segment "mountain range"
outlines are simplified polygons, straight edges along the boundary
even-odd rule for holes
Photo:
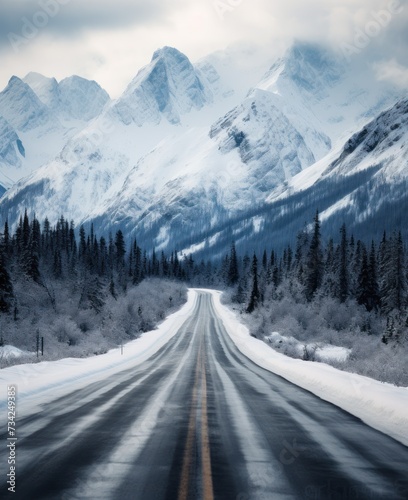
[[[98,84],[75,76],[61,81],[31,73],[22,80],[14,76],[0,96],[0,181],[6,190],[0,201],[0,216],[14,225],[25,208],[42,220],[47,216],[52,223],[62,214],[78,223],[93,222],[96,229],[105,233],[121,228],[128,236],[135,236],[151,248],[221,254],[233,239],[244,248],[260,245],[273,233],[278,245],[292,238],[315,210],[320,209],[323,222],[331,227],[344,218],[353,226],[365,224],[368,230],[387,208],[395,216],[386,222],[396,226],[401,222],[398,207],[405,203],[404,188],[407,176],[407,135],[408,103],[405,90],[377,80],[372,69],[358,61],[348,61],[329,49],[307,43],[297,42],[260,75],[252,73],[259,80],[250,82],[247,75],[239,84],[236,76],[228,78],[228,59],[213,54],[193,65],[177,48],[165,47],[155,52],[150,63],[140,70],[119,98],[113,101]],[[244,80],[251,84],[245,93],[241,87]]]

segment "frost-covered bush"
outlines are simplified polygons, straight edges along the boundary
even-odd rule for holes
[[[98,282],[98,296],[104,304],[98,312],[92,305],[92,301],[83,299],[84,289],[80,283],[72,279],[64,281],[50,280],[46,283],[48,290],[42,285],[27,281],[16,282],[15,288],[18,294],[17,314],[0,315],[1,335],[5,343],[35,354],[29,360],[36,362],[37,335],[44,340],[44,355],[40,355],[38,360],[53,360],[65,357],[82,357],[101,354],[139,336],[143,332],[151,330],[170,313],[178,308],[186,301],[187,289],[184,284],[156,279],[147,279],[137,286],[130,286],[124,291],[118,287],[114,298],[110,291],[110,281]],[[16,364],[28,361],[24,358],[12,362]]]
[[[68,344],[70,346],[75,346],[80,342],[81,338],[81,332],[76,323],[72,319],[65,317],[58,317],[53,325],[52,330],[55,336],[59,342]]]
[[[273,294],[274,299],[266,300],[251,314],[245,313],[245,308],[241,309],[242,319],[247,324],[251,334],[263,340],[275,350],[291,357],[303,359],[310,361],[321,360],[343,370],[362,374],[383,381],[408,387],[408,326],[399,318],[387,319],[374,312],[369,313],[364,307],[351,300],[343,303],[333,297],[318,297],[310,303],[299,299],[299,287],[294,287],[295,297],[290,294],[290,286],[286,280]],[[321,358],[318,346],[325,344],[350,349],[351,354],[340,361],[330,357]],[[386,345],[381,339],[389,334],[390,329],[394,331]],[[224,294],[223,301],[228,305],[233,294]]]

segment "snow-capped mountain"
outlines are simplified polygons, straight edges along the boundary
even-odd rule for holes
[[[23,82],[20,78],[13,76],[6,87],[0,94],[0,112],[4,119],[17,130],[21,132],[28,132],[36,128],[55,128],[58,124],[55,118],[47,107],[39,99],[29,85]]]
[[[63,123],[75,120],[87,122],[100,115],[104,107],[110,100],[109,95],[94,81],[87,80],[75,75],[64,79],[59,82],[54,78],[49,78],[37,73],[31,72],[23,79],[33,90],[42,103],[46,105],[58,118]]]
[[[313,155],[297,132],[282,113],[271,104],[269,93],[258,91],[241,105],[215,124],[208,133],[207,129],[194,128],[178,137],[170,137],[138,162],[124,181],[122,188],[102,207],[90,214],[90,218],[103,217],[106,212],[115,220],[132,224],[139,220],[141,229],[157,227],[161,244],[182,220],[187,224],[210,227],[209,222],[220,223],[229,212],[241,213],[259,203],[273,188],[314,162]]]
[[[28,178],[12,187],[7,194],[7,198],[12,198],[24,189],[24,197],[18,196],[22,203],[33,207],[41,218],[52,207],[58,207],[60,212],[68,213],[77,220],[82,220],[118,193],[127,175],[142,157],[155,149],[166,137],[183,136],[193,125],[201,124],[208,134],[208,126],[218,115],[219,110],[225,110],[224,97],[218,88],[218,78],[215,70],[208,64],[204,71],[194,67],[186,57],[175,49],[166,47],[155,52],[150,64],[142,68],[120,98],[105,107],[103,113],[67,143],[57,158],[35,172]],[[42,82],[41,89],[53,88],[49,82]],[[30,188],[32,184],[36,185],[35,195],[31,198]],[[48,96],[50,92],[42,92],[43,99]],[[42,186],[40,196],[38,186]]]
[[[0,185],[3,186],[11,185],[14,181],[8,177],[5,171],[9,165],[14,165],[16,168],[20,168],[22,160],[25,156],[25,151],[22,142],[14,128],[2,117],[0,115]],[[2,195],[4,191],[4,187],[1,193]]]
[[[403,96],[402,92],[388,83],[377,81],[373,69],[358,59],[350,63],[334,51],[307,43],[297,42],[287,52],[284,57],[278,60],[261,80],[257,87],[273,94],[276,106],[293,122],[318,160],[324,156],[333,148],[345,141],[352,133],[360,128],[369,120]]]
[[[350,218],[354,215],[356,221],[361,225],[368,224],[381,212],[387,213],[385,227],[391,227],[397,220],[401,227],[406,227],[404,221],[406,214],[408,179],[408,99],[404,99],[388,110],[383,112],[351,137],[345,144],[337,158],[329,164],[320,177],[319,183],[341,178],[346,179],[364,172],[372,172],[369,182],[361,186],[342,197],[322,213],[322,219],[327,220],[335,214],[343,214]]]
[[[20,162],[19,155],[24,157],[25,153],[18,135],[15,130],[4,118],[0,117],[0,157],[2,160],[11,164],[17,164]]]
[[[387,178],[391,181],[395,180],[397,174],[407,177],[408,157],[407,141],[408,131],[408,98],[399,102],[390,109],[383,112],[375,119],[369,123],[347,141],[338,159],[332,163],[324,175],[346,175],[359,169],[367,168],[375,164],[381,165],[384,171],[388,172]]]
[[[268,203],[238,219],[232,220],[226,231],[221,226],[206,234],[206,240],[212,243],[213,249],[224,250],[233,235],[239,246],[245,241],[246,249],[261,248],[267,245],[269,236],[273,232],[275,243],[277,247],[293,240],[297,232],[302,227],[305,221],[311,221],[318,207],[326,233],[336,237],[341,224],[345,221],[350,231],[355,231],[369,243],[373,238],[380,239],[384,230],[390,233],[395,229],[403,230],[404,237],[408,237],[408,230],[405,222],[408,208],[408,99],[403,99],[368,123],[338,148],[321,160],[294,176],[283,191],[281,186],[268,197]],[[204,250],[203,236],[194,241],[191,250]]]
[[[343,145],[349,138],[399,97],[400,93],[388,84],[376,82],[367,69],[348,63],[324,48],[298,43],[273,65],[243,99],[233,103],[233,95],[208,57],[195,66],[178,50],[167,47],[156,51],[150,63],[140,71],[119,99],[107,105],[101,115],[66,144],[59,156],[10,189],[3,197],[0,204],[1,214],[12,222],[26,206],[40,218],[56,219],[61,213],[80,222],[93,220],[99,229],[108,230],[115,226],[146,239],[147,245],[181,247],[208,241],[209,235],[257,213],[255,223],[249,222],[248,231],[260,231],[266,219],[261,215],[263,208],[289,200],[307,187],[320,189],[319,180],[326,183],[335,161],[339,159]],[[38,94],[52,109],[56,87],[54,82],[44,81],[36,87]],[[349,169],[351,177],[360,171],[360,161]],[[388,148],[383,157],[393,154]]]
[[[30,72],[22,79],[34,92],[37,96],[40,101],[50,109],[58,109],[60,102],[60,92],[58,83],[55,78],[49,78],[45,76],[35,72]]]
[[[98,84],[73,76],[58,83],[54,78],[47,78],[39,74],[30,73],[23,80],[17,77],[12,77],[7,86],[0,94],[0,112],[1,122],[0,141],[3,146],[0,151],[0,183],[7,187],[12,186],[16,181],[32,172],[43,164],[48,162],[58,154],[69,139],[88,124],[90,120],[98,116],[109,99],[107,93],[100,88]]]
[[[399,179],[408,177],[408,152],[406,148],[408,137],[408,99],[402,99],[393,106],[385,110],[359,130],[337,148],[332,150],[330,154],[295,176],[284,186],[271,193],[267,202],[272,202],[309,189],[317,183],[332,178],[348,176],[364,171],[373,167],[379,168],[377,177],[381,176],[382,180],[386,179],[389,184],[395,183]]]
[[[208,78],[204,78],[200,73],[191,63],[187,57],[176,49],[169,47],[165,47],[156,51],[153,55],[151,62],[140,71],[122,95],[111,108],[111,113],[118,115],[123,123],[127,125],[133,122],[140,126],[146,123],[158,124],[164,118],[173,124],[179,124],[181,120],[181,115],[188,113],[194,109],[198,110],[208,104],[213,102],[213,95]]]

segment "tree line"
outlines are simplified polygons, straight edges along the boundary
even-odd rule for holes
[[[234,301],[244,304],[247,313],[252,313],[265,299],[266,289],[272,298],[279,299],[279,291],[284,283],[286,292],[298,297],[306,302],[318,301],[321,297],[331,297],[342,303],[353,301],[370,312],[386,316],[389,323],[388,333],[382,341],[387,342],[395,331],[397,322],[403,326],[408,326],[407,308],[408,302],[408,264],[401,232],[395,232],[390,235],[384,233],[380,242],[371,241],[369,245],[349,234],[345,223],[340,227],[338,244],[331,238],[324,244],[321,232],[321,223],[317,211],[313,223],[298,234],[295,249],[288,245],[281,255],[265,250],[261,257],[254,254],[251,259],[247,254],[242,259],[237,255],[235,244],[232,243],[230,252],[223,260],[223,274],[226,285],[235,288]]]
[[[98,310],[101,290],[106,282],[112,296],[116,297],[118,290],[125,292],[128,286],[140,284],[145,278],[158,277],[187,281],[192,273],[193,263],[192,257],[180,260],[177,252],[172,252],[169,256],[162,252],[158,254],[154,250],[149,253],[139,245],[135,239],[127,246],[122,230],[118,230],[114,235],[110,234],[107,239],[103,236],[99,237],[95,234],[92,223],[88,232],[82,225],[77,232],[73,221],[69,222],[63,215],[52,228],[48,218],[41,224],[35,217],[30,220],[26,211],[20,218],[15,231],[11,232],[7,220],[0,238],[0,311],[4,313],[13,313],[17,318],[18,312],[18,298],[14,291],[13,284],[16,280],[36,283],[48,290],[50,302],[53,302],[52,283],[56,281],[76,280],[83,289],[82,295],[85,306]]]
[[[325,296],[336,298],[341,303],[352,300],[371,312],[390,317],[390,322],[400,321],[406,312],[408,299],[407,284],[408,268],[405,249],[401,233],[384,234],[380,242],[372,241],[369,245],[349,234],[345,223],[340,227],[338,243],[331,238],[325,243],[321,233],[321,222],[317,211],[312,223],[299,232],[295,247],[288,245],[281,254],[265,249],[262,255],[238,256],[234,241],[228,254],[217,263],[211,260],[195,262],[193,255],[182,256],[175,250],[169,256],[164,252],[148,251],[140,246],[136,239],[127,244],[121,229],[107,238],[95,234],[91,223],[88,233],[83,225],[77,230],[73,221],[69,222],[62,215],[53,228],[47,219],[41,224],[35,217],[30,220],[25,211],[12,235],[6,220],[0,240],[0,312],[18,314],[18,300],[13,291],[13,279],[30,280],[46,288],[50,281],[77,278],[83,288],[84,304],[98,310],[98,295],[103,282],[108,283],[110,293],[115,296],[118,289],[124,292],[129,285],[137,285],[150,276],[184,281],[198,286],[229,287],[234,288],[234,300],[243,305],[248,313],[252,312],[268,297],[277,298],[283,283],[287,284],[286,290],[310,302]],[[49,294],[51,303],[53,299],[51,290]]]

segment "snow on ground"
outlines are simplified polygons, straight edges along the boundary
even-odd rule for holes
[[[351,350],[343,347],[318,342],[306,344],[301,342],[294,337],[284,336],[277,332],[273,332],[264,339],[271,344],[274,349],[281,349],[284,354],[288,354],[295,357],[299,357],[305,360],[304,356],[309,356],[309,359],[322,362],[329,361],[334,361],[345,362],[351,354]]]
[[[3,360],[7,360],[16,359],[20,358],[25,357],[35,356],[35,353],[24,351],[14,346],[9,345],[5,345],[5,346],[0,347],[0,365]]]
[[[261,341],[250,336],[248,329],[240,323],[235,313],[220,303],[221,292],[208,290],[213,295],[215,308],[222,320],[229,335],[240,351],[260,366],[315,394],[322,399],[330,402],[361,419],[367,424],[381,431],[408,446],[408,389],[382,383],[366,377],[341,371],[323,363],[315,363],[291,358],[276,352]],[[8,384],[17,386],[19,408],[25,404],[30,405],[30,410],[45,401],[55,398],[57,393],[86,386],[99,378],[102,372],[105,377],[139,364],[149,358],[172,338],[194,309],[197,295],[194,290],[189,290],[187,303],[177,312],[168,317],[156,330],[144,334],[139,338],[125,345],[123,356],[120,347],[104,355],[85,359],[67,359],[51,362],[13,366],[0,371],[0,409],[6,407],[7,389]],[[340,353],[333,348],[331,354],[336,356]],[[324,350],[326,356],[330,351]]]
[[[7,385],[13,385],[17,387],[18,405],[29,404],[31,409],[35,404],[39,405],[43,401],[54,398],[60,389],[64,390],[68,386],[71,391],[86,386],[99,377],[103,371],[103,376],[112,375],[118,372],[142,363],[154,354],[174,336],[186,319],[191,313],[195,305],[197,294],[190,289],[187,302],[180,310],[171,315],[154,330],[143,334],[141,337],[124,345],[122,356],[120,346],[103,355],[83,359],[70,358],[49,362],[42,362],[34,364],[24,364],[11,367],[0,370],[0,410],[7,405]]]
[[[316,360],[321,362],[330,361],[334,361],[345,362],[350,355],[352,350],[342,347],[333,345],[325,344],[321,345],[319,344],[314,355]]]
[[[239,322],[235,313],[220,303],[221,292],[211,291],[213,295],[215,308],[232,340],[240,351],[260,366],[311,392],[322,399],[332,403],[359,418],[370,426],[390,436],[408,446],[408,388],[395,386],[377,381],[360,375],[344,372],[323,363],[316,363],[290,358],[271,349],[262,341],[250,336],[248,329]]]

